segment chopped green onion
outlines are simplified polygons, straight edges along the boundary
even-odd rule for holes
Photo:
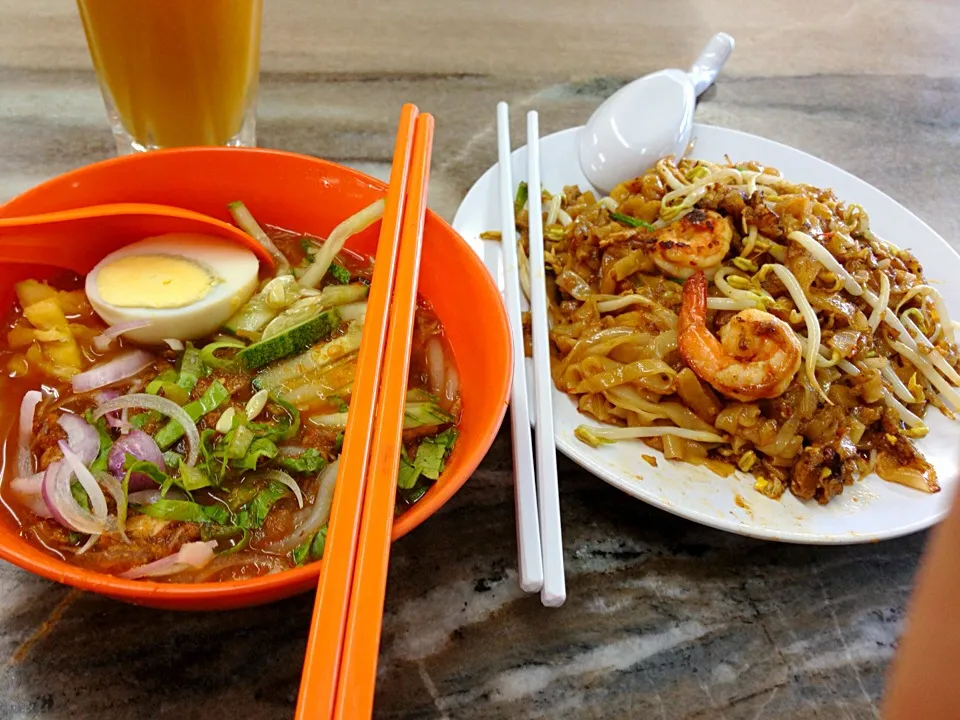
[[[176,382],[182,388],[188,393],[192,391],[203,373],[203,366],[200,357],[200,353],[192,344],[188,343],[181,358],[179,375]]]
[[[165,380],[155,379],[146,386],[145,392],[152,395],[158,395],[162,390],[163,396],[182,406],[188,402],[190,396],[189,392],[176,382]]]
[[[219,381],[214,381],[199,399],[185,405],[183,409],[195,423],[204,415],[216,409],[229,399],[230,394]],[[184,430],[177,421],[172,420],[158,432],[155,439],[161,449],[167,449],[181,438],[184,434]]]
[[[526,204],[528,199],[528,186],[526,182],[521,182],[518,186],[515,198],[514,209],[515,207],[515,213],[519,214],[522,211]]]
[[[243,342],[231,340],[226,340],[207,344],[199,353],[200,360],[208,367],[216,369],[229,369],[235,366],[235,360],[233,356],[227,358],[223,358],[216,355],[218,351],[226,349],[241,349],[245,347]]]
[[[616,212],[611,212],[610,215],[611,219],[635,228],[642,228],[651,231],[655,229],[653,225],[641,219],[634,218],[630,216]]]

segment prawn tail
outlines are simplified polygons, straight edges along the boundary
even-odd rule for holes
[[[679,318],[679,332],[682,336],[686,330],[698,326],[703,326],[706,322],[707,298],[707,280],[703,270],[698,270],[683,283],[682,302]]]

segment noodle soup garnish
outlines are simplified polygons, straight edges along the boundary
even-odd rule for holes
[[[237,222],[264,245],[276,260],[277,275],[260,278],[253,253],[210,238],[163,236],[135,243],[102,260],[88,276],[25,280],[16,286],[17,303],[7,322],[0,358],[9,375],[5,391],[8,404],[21,410],[0,492],[27,540],[74,565],[131,579],[196,582],[250,578],[321,559],[364,321],[373,260],[343,248],[347,238],[380,219],[381,201],[342,222],[325,241],[277,228],[261,228],[241,203],[230,205]],[[415,504],[439,478],[455,445],[460,412],[459,377],[442,328],[428,303],[421,299],[416,315],[397,499],[397,514]]]

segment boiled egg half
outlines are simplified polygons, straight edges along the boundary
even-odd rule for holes
[[[143,327],[125,333],[126,338],[144,344],[161,344],[165,339],[194,340],[211,335],[253,295],[258,285],[259,260],[251,251],[232,241],[202,234],[172,233],[146,239],[126,246],[103,258],[86,277],[85,290],[92,307],[108,325],[143,323]]]

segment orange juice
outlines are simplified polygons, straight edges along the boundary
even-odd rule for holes
[[[77,0],[90,52],[109,109],[138,148],[202,145],[252,144],[253,119],[258,80],[262,0]]]

